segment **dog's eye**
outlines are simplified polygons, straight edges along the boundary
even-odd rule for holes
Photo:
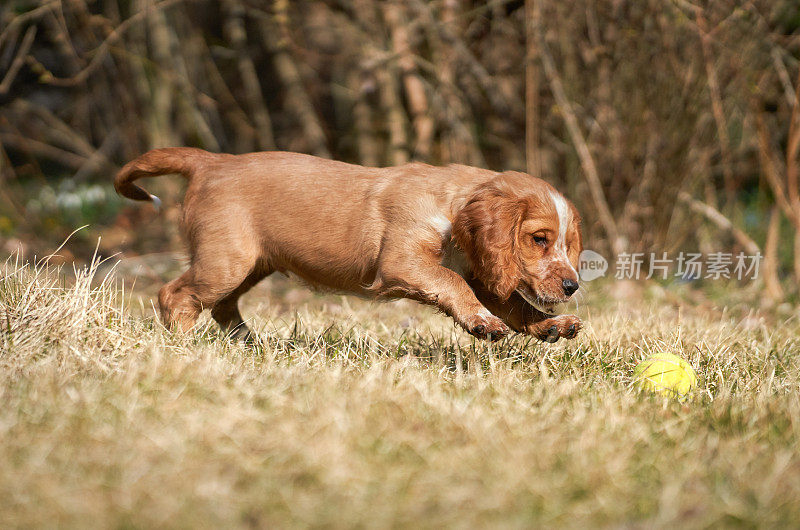
[[[546,236],[538,235],[534,235],[533,238],[534,242],[539,245],[545,248],[547,244],[547,240]]]

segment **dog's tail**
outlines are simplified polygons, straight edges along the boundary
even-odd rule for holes
[[[118,194],[127,198],[140,201],[152,201],[156,208],[160,207],[161,200],[133,183],[140,178],[175,173],[191,180],[198,166],[205,161],[218,155],[196,148],[163,148],[149,151],[125,165],[117,174],[114,180],[114,187]]]

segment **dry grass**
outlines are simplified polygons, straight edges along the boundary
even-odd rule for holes
[[[643,312],[581,309],[589,327],[577,341],[550,346],[515,339],[487,348],[456,331],[448,320],[414,304],[372,304],[327,295],[287,313],[281,284],[269,284],[257,299],[262,307],[249,308],[264,342],[254,350],[229,343],[210,326],[192,337],[169,334],[124,294],[119,283],[82,269],[69,283],[55,269],[10,262],[4,267],[0,291],[0,526],[129,527],[352,526],[621,526],[796,525],[800,519],[800,470],[799,327],[797,319],[775,326],[724,317],[680,316],[660,303]],[[629,373],[645,354],[663,349],[685,357],[698,369],[702,388],[688,405],[639,395],[629,389]],[[463,357],[464,370],[456,370],[456,355]]]

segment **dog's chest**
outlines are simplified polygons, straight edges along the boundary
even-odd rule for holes
[[[437,212],[429,217],[429,225],[440,239],[441,245],[441,265],[455,272],[466,279],[471,271],[468,260],[462,250],[457,247],[452,238],[452,222],[441,212]]]
[[[455,272],[466,279],[469,275],[471,268],[464,252],[456,246],[454,242],[448,238],[442,249],[442,256],[441,265]]]

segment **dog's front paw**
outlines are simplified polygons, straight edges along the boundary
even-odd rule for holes
[[[528,332],[545,342],[552,343],[556,342],[559,338],[572,339],[577,335],[582,326],[582,321],[577,317],[573,315],[563,315],[546,319],[535,324]]]
[[[499,318],[493,315],[487,310],[484,309],[467,319],[464,328],[471,334],[476,337],[483,339],[489,338],[490,340],[495,341],[507,335],[510,331],[507,325]]]

